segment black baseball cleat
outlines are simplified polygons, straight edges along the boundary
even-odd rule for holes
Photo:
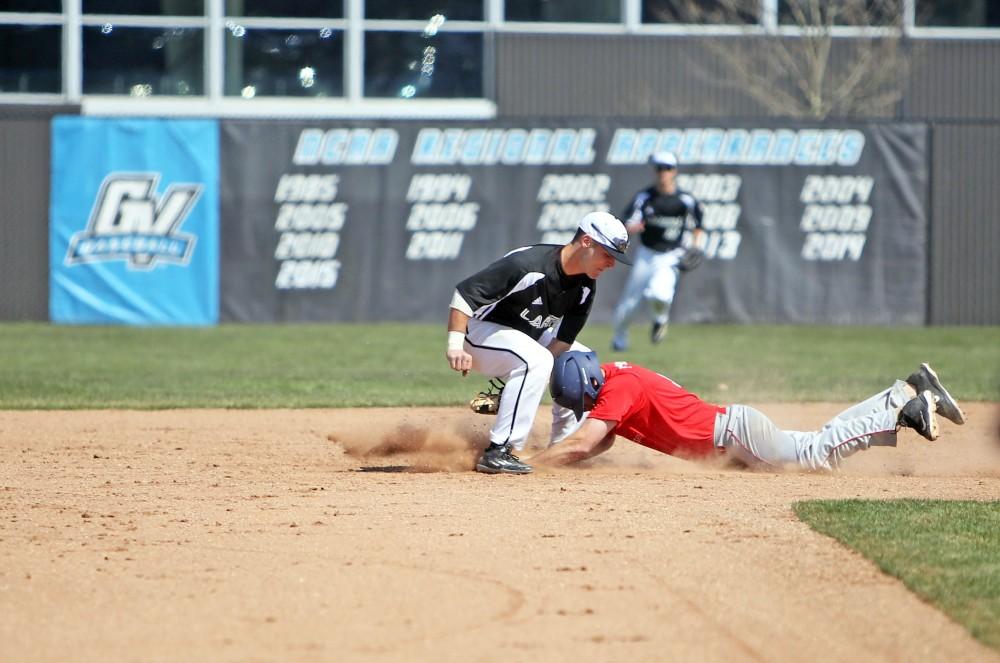
[[[522,461],[510,452],[510,446],[491,444],[483,453],[476,465],[475,469],[479,472],[491,474],[507,473],[512,474],[527,474],[532,472],[532,467]]]
[[[925,390],[905,404],[901,410],[898,420],[899,425],[911,428],[930,441],[936,440],[939,433],[935,410],[935,398],[930,390]]]
[[[965,415],[958,403],[943,386],[937,375],[927,363],[922,363],[919,369],[905,380],[920,393],[926,390],[930,391],[934,397],[937,405],[936,409],[937,413],[955,423],[960,425],[965,423]]]
[[[663,341],[667,335],[668,327],[668,323],[653,322],[651,333],[651,341],[653,344],[657,344]]]

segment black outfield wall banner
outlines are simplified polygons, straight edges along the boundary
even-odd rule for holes
[[[866,324],[923,324],[926,310],[927,172],[927,127],[922,124],[782,124],[715,127],[664,122],[622,126],[604,121],[419,122],[230,120],[221,124],[221,318],[229,321],[444,321],[455,283],[513,249],[527,244],[567,242],[585,213],[602,209],[620,215],[635,192],[653,183],[653,172],[646,164],[652,151],[672,150],[680,160],[678,184],[705,204],[706,262],[682,278],[672,315],[674,321]],[[629,268],[620,264],[600,279],[592,321],[609,321]]]

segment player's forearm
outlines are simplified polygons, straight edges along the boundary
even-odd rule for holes
[[[571,344],[554,338],[549,344],[547,348],[554,357],[559,357],[564,352],[570,349]]]
[[[614,441],[614,434],[610,433],[597,442],[575,435],[562,442],[555,445],[530,458],[531,463],[537,465],[560,466],[572,464],[599,455],[611,447]]]
[[[567,440],[548,448],[540,453],[531,457],[529,460],[532,465],[561,466],[572,464],[586,459],[591,457],[589,448],[582,448],[571,440]]]
[[[472,356],[464,349],[468,321],[471,317],[456,308],[451,308],[449,312],[446,357],[452,370],[460,371],[464,377],[472,367]]]
[[[448,330],[449,332],[453,331],[465,334],[467,330],[468,323],[470,316],[464,312],[455,308],[449,308]]]

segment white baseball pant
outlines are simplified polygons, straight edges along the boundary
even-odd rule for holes
[[[523,450],[530,434],[538,408],[548,386],[554,359],[547,346],[555,336],[557,328],[548,329],[537,342],[526,334],[508,327],[473,318],[469,320],[464,348],[473,358],[473,369],[486,376],[500,378],[505,383],[494,424],[489,433],[490,442],[499,445],[509,445],[518,451]],[[553,419],[551,435],[553,440],[564,438],[579,427],[572,410],[553,404]],[[571,349],[585,351],[590,348],[575,342]]]
[[[658,323],[667,323],[669,318],[669,309],[674,298],[679,275],[678,263],[686,250],[682,246],[667,252],[657,252],[641,244],[613,316],[614,333],[613,342],[615,347],[625,348],[628,344],[629,326],[640,304],[645,300],[649,300],[654,318]]]

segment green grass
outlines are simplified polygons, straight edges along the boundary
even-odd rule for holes
[[[21,323],[0,325],[0,409],[231,407],[237,408],[450,405],[464,403],[487,382],[480,376],[458,377],[444,361],[444,324],[223,325],[213,328],[78,327]],[[610,328],[606,325],[589,325],[579,339],[597,350],[603,360],[626,359],[665,373],[705,398],[717,402],[859,400],[887,386],[892,379],[905,376],[921,361],[930,361],[960,400],[1000,401],[1000,327],[907,328],[675,325],[663,345],[651,346],[644,327],[636,327],[634,349],[621,355],[608,352]]]
[[[910,590],[931,603],[968,629],[973,636],[987,645],[1000,650],[1000,501],[986,502],[907,500],[877,501],[856,500],[801,501],[793,506],[798,517],[818,531],[834,538],[875,562],[882,571],[900,579]]]

